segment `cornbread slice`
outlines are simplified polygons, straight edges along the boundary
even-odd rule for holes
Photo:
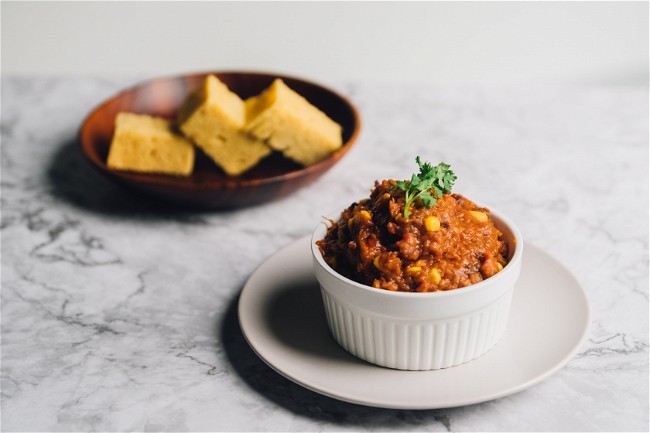
[[[244,102],[214,75],[210,75],[199,88],[188,96],[179,109],[178,122],[181,131],[192,140],[229,175],[236,176],[256,165],[261,159],[269,154],[271,150],[266,144],[250,136],[242,130],[246,117]]]
[[[117,115],[115,123],[115,130],[110,147],[107,163],[108,167],[112,169],[142,172],[159,173],[186,176],[190,175],[194,166],[195,150],[193,144],[188,140],[174,133],[172,129],[172,123],[165,119],[144,115],[122,112]]]
[[[303,97],[291,89],[280,79],[276,79],[269,88],[256,97],[250,98],[246,101],[248,121],[245,129],[254,136],[267,142],[273,149],[281,151],[285,156],[305,166],[311,165],[324,159],[342,145],[341,127]]]

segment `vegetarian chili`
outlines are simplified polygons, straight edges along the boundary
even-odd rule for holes
[[[507,244],[502,240],[502,234],[495,226],[489,210],[481,207],[459,194],[440,194],[430,207],[419,201],[411,201],[405,213],[406,192],[395,179],[376,182],[369,198],[353,203],[343,211],[338,221],[332,221],[325,238],[316,243],[327,263],[339,273],[360,283],[391,291],[424,292],[446,291],[477,283],[496,274],[506,265],[508,254]]]

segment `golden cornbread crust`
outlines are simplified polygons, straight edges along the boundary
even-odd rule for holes
[[[275,79],[270,86],[257,96],[244,101],[214,75],[208,75],[197,89],[187,95],[178,109],[175,125],[164,119],[130,113],[121,113],[117,116],[115,132],[107,163],[111,169],[170,174],[187,176],[192,173],[195,156],[194,146],[198,147],[231,177],[239,176],[253,167],[275,150],[281,152],[283,156],[305,166],[312,165],[325,159],[342,146],[342,127],[279,79]],[[178,129],[172,131],[172,125]],[[182,136],[175,134],[177,130]]]
[[[306,166],[314,164],[326,158],[333,152],[342,146],[342,130],[340,126],[303,97],[291,89],[280,79],[276,79],[268,89],[258,96],[246,100],[247,118],[246,131],[259,139],[267,142],[270,147],[283,153],[286,157]]]
[[[114,135],[111,144],[107,161],[108,167],[112,169],[140,172],[168,174],[182,176],[189,176],[193,168],[195,156],[194,147],[190,141],[174,133],[172,127],[173,123],[165,119],[130,113],[119,113],[116,118]]]
[[[179,109],[178,121],[181,131],[188,137],[221,167],[228,175],[235,176],[240,175],[258,163],[261,159],[269,154],[271,150],[266,144],[248,135],[243,129],[246,118],[244,102],[223,83],[211,74],[199,88],[188,96]]]

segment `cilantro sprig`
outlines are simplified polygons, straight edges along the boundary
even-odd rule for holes
[[[450,193],[454,183],[457,178],[449,165],[443,162],[434,167],[430,163],[421,161],[418,155],[416,161],[419,167],[419,174],[413,174],[410,181],[400,181],[396,183],[395,187],[405,192],[404,218],[408,220],[410,205],[418,199],[425,207],[432,207],[443,194]]]

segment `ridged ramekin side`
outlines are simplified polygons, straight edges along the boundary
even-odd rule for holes
[[[455,366],[471,360],[485,353],[497,343],[505,331],[513,290],[508,290],[499,298],[479,309],[465,314],[434,321],[400,319],[379,315],[358,308],[336,297],[321,287],[325,311],[329,328],[335,340],[348,352],[371,363],[391,368],[406,370],[430,370]]]

